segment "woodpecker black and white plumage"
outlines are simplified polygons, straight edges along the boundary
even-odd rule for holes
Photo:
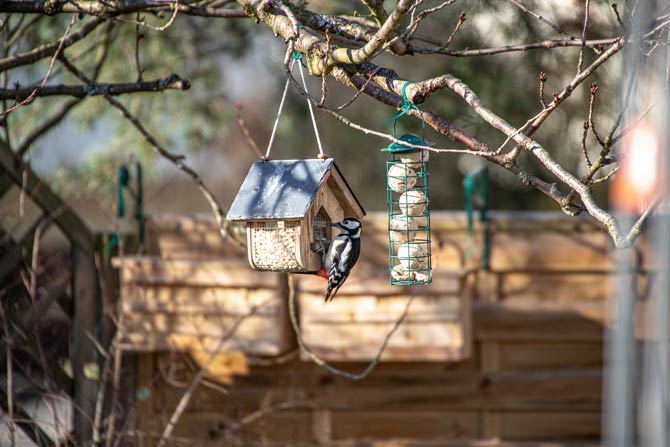
[[[341,232],[334,238],[325,256],[324,261],[328,282],[325,297],[326,302],[332,300],[339,289],[346,280],[359,257],[361,244],[360,240],[361,230],[361,224],[356,218],[346,218],[341,222],[332,224],[333,227],[341,228]]]

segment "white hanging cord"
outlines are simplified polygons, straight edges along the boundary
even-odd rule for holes
[[[287,80],[283,92],[278,111],[274,124],[269,142],[266,150],[265,159],[269,159],[270,154],[272,146],[275,136],[279,121],[282,111],[287,94],[288,89],[290,81],[291,80],[287,78]],[[295,59],[291,61],[291,64],[289,70],[292,70]]]
[[[319,153],[321,159],[324,155],[324,154],[316,122],[311,101],[307,98],[306,98],[310,114],[312,121],[317,142],[318,146]],[[308,92],[302,64],[299,64],[299,69],[302,80],[303,86],[306,92]]]

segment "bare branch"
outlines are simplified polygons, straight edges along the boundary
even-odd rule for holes
[[[326,67],[327,69],[338,63],[351,64],[358,64],[368,61],[376,55],[394,32],[399,27],[402,20],[410,7],[411,7],[415,0],[399,0],[393,11],[372,38],[363,47],[356,50],[352,50],[345,48],[338,48],[332,51],[328,56]]]
[[[105,21],[103,18],[95,18],[87,23],[78,31],[69,35],[68,37],[60,41],[44,45],[28,52],[0,59],[0,72],[21,66],[33,63],[43,58],[51,56],[57,52],[60,46],[61,51],[82,39],[89,34]],[[6,3],[0,1],[0,10]],[[20,2],[24,4],[29,2]]]
[[[535,12],[530,10],[524,6],[516,0],[508,0],[524,12],[530,15],[544,23],[559,33],[571,39],[572,40],[576,40],[577,38],[564,31],[564,30],[557,25],[547,19],[539,14]]]
[[[22,87],[14,89],[0,89],[0,100],[10,100],[23,101],[31,97],[66,96],[81,98],[89,96],[99,96],[104,95],[115,96],[139,92],[155,92],[167,90],[188,90],[191,83],[175,74],[171,74],[165,78],[142,82],[113,84],[92,82],[87,84],[77,85],[55,85],[39,87]]]
[[[59,44],[51,60],[47,71],[39,87],[43,88],[46,84],[52,72],[56,58],[62,53],[64,46],[65,39],[66,39],[76,21],[76,16],[73,16],[71,22],[67,27],[61,39],[59,39]],[[31,93],[21,100],[18,103],[2,112],[0,115],[6,115],[20,107],[31,103],[34,98],[37,94],[38,89],[34,89]]]
[[[74,2],[66,0],[58,1],[50,1],[42,0],[34,1],[8,0],[0,3],[0,12],[43,14],[51,15],[59,13],[81,13],[104,17],[146,11],[175,10],[180,13],[197,16],[221,18],[249,18],[243,10],[237,9],[225,9],[201,7],[174,1],[156,0],[135,0],[131,2],[109,2],[101,0],[97,1]]]
[[[519,52],[531,50],[546,49],[583,46],[581,41],[563,40],[546,40],[544,41],[526,44],[508,45],[499,47],[468,50],[453,51],[439,47],[435,48],[411,46],[413,53],[426,54],[441,54],[454,57],[466,57],[487,56],[512,52]],[[609,45],[618,41],[621,37],[602,39],[587,41],[583,44],[587,48],[598,48],[605,45]]]
[[[585,0],[585,9],[581,43],[582,43],[577,66],[577,73],[581,72],[584,60],[584,50],[586,46],[585,44],[586,40],[586,35],[589,19],[589,14],[590,0]]]
[[[410,295],[405,308],[383,340],[376,355],[363,371],[357,374],[341,370],[331,365],[317,355],[307,346],[302,338],[302,333],[297,321],[295,297],[296,293],[293,277],[290,274],[288,278],[289,292],[289,312],[291,323],[295,332],[298,343],[303,352],[316,364],[333,374],[357,381],[364,379],[374,370],[382,356],[391,337],[402,323],[407,315],[411,304],[414,298],[414,294]]]
[[[263,156],[258,145],[251,135],[247,126],[242,116],[242,106],[238,102],[235,106],[236,115],[238,124],[248,142],[249,142],[250,146],[254,151],[260,160]]]
[[[157,444],[157,447],[165,447],[177,423],[207,371],[216,358],[219,353],[223,348],[226,341],[232,337],[241,323],[248,315],[240,315],[235,321],[227,332],[222,335],[217,345],[191,382],[188,389],[181,397],[177,406],[171,416]],[[256,312],[256,308],[252,308],[249,316]]]
[[[378,30],[372,23],[368,23],[361,21],[359,17],[349,17],[335,16],[315,13],[305,8],[298,8],[294,7],[292,10],[296,17],[303,25],[312,29],[324,33],[329,30],[333,39],[347,44],[353,46],[360,46],[370,41]],[[410,54],[410,52],[407,42],[403,39],[395,39],[390,42],[389,48],[392,53],[398,55]]]
[[[539,94],[540,102],[541,104],[543,109],[546,109],[547,107],[544,96],[545,84],[547,80],[547,76],[545,72],[540,72],[539,77]]]
[[[185,156],[171,153],[160,145],[156,139],[152,136],[135,116],[121,103],[116,99],[106,94],[103,96],[107,102],[117,109],[140,133],[151,147],[160,155],[172,163],[191,178],[197,186],[207,201],[214,214],[218,224],[221,235],[224,239],[230,236],[239,245],[243,246],[244,242],[238,239],[237,235],[230,231],[230,222],[224,218],[225,213],[215,196],[205,184],[201,177],[189,166],[184,162]],[[61,61],[67,69],[84,82],[91,83],[90,79],[63,56]]]

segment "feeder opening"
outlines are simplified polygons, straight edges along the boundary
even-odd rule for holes
[[[328,215],[325,211],[323,207],[321,207],[314,218],[313,225],[314,243],[312,247],[313,251],[317,252],[321,252],[321,249],[327,250],[332,239],[332,229],[331,224],[332,222]]]

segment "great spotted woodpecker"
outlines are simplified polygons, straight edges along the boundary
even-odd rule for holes
[[[334,238],[324,258],[325,268],[319,272],[319,276],[327,277],[328,281],[325,298],[326,303],[332,300],[339,289],[348,277],[351,270],[357,261],[360,253],[360,248],[361,222],[354,218],[346,218],[341,222],[332,224],[333,227],[341,228],[341,232]]]

